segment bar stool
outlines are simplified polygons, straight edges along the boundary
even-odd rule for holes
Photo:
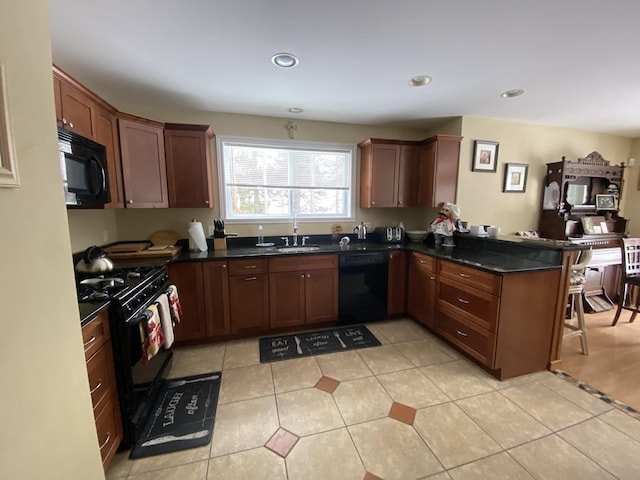
[[[579,263],[573,264],[568,293],[568,302],[575,308],[577,319],[577,326],[566,319],[563,326],[571,331],[564,334],[562,338],[580,337],[582,353],[588,356],[588,350],[586,326],[584,315],[584,309],[582,297],[584,289],[585,276],[584,273],[585,269],[592,257],[591,249],[582,251],[579,257]],[[572,307],[569,311],[573,311]]]

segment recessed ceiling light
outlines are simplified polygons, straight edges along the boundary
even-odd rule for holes
[[[522,89],[514,89],[503,92],[501,95],[502,98],[511,98],[519,96],[524,94],[526,90]]]
[[[411,78],[408,83],[411,86],[423,86],[429,84],[432,80],[430,76],[424,75],[418,75]]]
[[[303,112],[304,111],[302,108],[296,107],[292,107],[288,109],[289,112],[295,114],[299,114]]]
[[[296,66],[299,62],[298,58],[292,54],[288,53],[280,53],[273,55],[271,60],[273,64],[279,67],[284,68],[290,68]]]

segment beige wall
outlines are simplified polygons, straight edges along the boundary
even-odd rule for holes
[[[118,105],[117,109],[159,121],[210,124],[217,135],[226,135],[282,139],[288,138],[287,119],[211,112],[185,111],[164,111],[133,106]],[[177,231],[185,239],[187,235],[187,225],[193,218],[207,226],[212,224],[214,218],[220,217],[219,201],[216,193],[214,209],[124,209],[115,212],[116,238],[121,241],[147,239],[156,230],[169,228]],[[369,137],[419,140],[427,137],[429,132],[393,127],[381,127],[295,120],[298,127],[295,133],[295,140],[355,144]],[[424,209],[362,209],[356,207],[355,221],[347,222],[311,223],[300,222],[299,234],[330,234],[333,223],[341,223],[344,232],[352,231],[354,226],[361,221],[369,222],[374,226],[396,225],[402,220],[407,229],[425,229],[434,214]],[[74,251],[79,251],[93,244],[103,244],[102,237],[106,229],[112,242],[113,226],[108,212],[99,212],[94,219],[84,211],[69,211],[69,223]],[[279,223],[264,223],[264,235],[283,235],[292,233],[292,225]],[[227,232],[237,232],[240,236],[257,235],[257,224],[227,224]],[[217,180],[215,143],[212,144],[213,172]],[[453,130],[458,128],[459,122],[451,121],[447,128]],[[215,192],[219,191],[216,180],[214,184]],[[359,174],[357,169],[355,175],[357,180]],[[356,196],[356,206],[360,197]]]
[[[409,140],[422,139],[438,133],[462,135],[457,202],[461,210],[461,218],[473,224],[494,224],[501,227],[503,233],[513,233],[520,230],[537,230],[546,164],[560,160],[563,155],[574,160],[596,150],[614,165],[626,162],[631,153],[632,140],[615,136],[582,131],[471,117],[449,119],[439,126],[426,131],[297,120],[296,140],[356,143],[368,137],[405,139]],[[217,196],[214,209],[128,209],[100,213],[89,221],[86,212],[69,212],[74,252],[101,242],[106,234],[112,242],[115,222],[115,236],[120,241],[146,239],[157,229],[172,228],[186,238],[188,221],[195,219],[207,226],[220,215]],[[159,110],[130,106],[117,106],[121,110],[162,121],[211,124],[217,135],[227,135],[287,139],[286,119],[211,112]],[[350,231],[360,221],[370,222],[374,226],[394,225],[403,220],[407,229],[424,229],[437,215],[437,209],[362,209],[356,207],[356,222],[342,222],[343,230]],[[490,140],[500,142],[496,173],[471,172],[471,160],[474,140]],[[529,167],[525,193],[502,193],[505,163],[527,163]],[[623,192],[622,213],[632,218],[638,196],[629,196],[637,182],[639,166],[627,170],[627,181]],[[300,223],[300,234],[330,234],[332,223]],[[243,236],[257,235],[257,227],[253,224],[228,224],[227,230]],[[290,233],[291,224],[264,224],[265,235],[282,235]],[[213,165],[216,178],[215,145],[213,145]],[[640,145],[636,145],[636,155],[640,162]]]
[[[606,159],[616,166],[628,160],[632,143],[630,139],[608,135],[575,130],[494,120],[484,118],[464,117],[462,123],[462,139],[458,188],[458,204],[461,210],[461,216],[472,224],[492,224],[500,226],[503,233],[511,233],[522,230],[537,230],[540,211],[544,178],[546,173],[546,163],[560,161],[562,156],[572,159],[583,157],[596,150]],[[493,173],[471,171],[474,140],[487,140],[499,142],[497,171]],[[525,193],[502,193],[505,163],[526,163],[529,167]]]
[[[103,476],[89,391],[71,261],[71,250],[57,152],[49,35],[48,4],[47,0],[32,0],[27,2],[3,2],[0,8],[0,60],[6,67],[9,112],[21,185],[18,189],[0,188],[1,260],[2,267],[0,277],[2,333],[0,337],[0,364],[2,425],[0,429],[0,479],[97,479]]]

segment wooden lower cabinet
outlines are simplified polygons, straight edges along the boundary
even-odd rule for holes
[[[407,268],[407,253],[404,251],[394,251],[389,254],[388,275],[388,288],[387,311],[387,315],[399,315],[406,313],[406,300]]]
[[[438,277],[439,283],[435,332],[489,369],[502,380],[525,374],[548,369],[555,316],[555,307],[558,296],[561,270],[552,270],[495,274],[439,259]]]
[[[82,327],[82,332],[89,385],[93,408],[100,451],[104,470],[106,471],[123,439],[123,432],[118,399],[108,316],[108,312],[104,311]]]
[[[338,316],[338,282],[337,255],[312,255],[308,256],[285,257],[273,258],[269,260],[269,296],[270,328],[276,328],[326,322],[337,320]]]
[[[170,281],[177,286],[182,310],[181,322],[174,329],[176,341],[190,341],[203,340],[226,335],[231,333],[230,320],[228,261],[216,261],[173,263],[167,266]]]
[[[250,259],[229,260],[229,304],[231,320],[231,333],[238,333],[264,330],[269,328],[269,284],[267,260],[263,258]]]
[[[436,261],[431,257],[418,253],[412,252],[409,261],[407,287],[407,312],[415,319],[430,329],[435,329],[436,298],[437,280],[435,270]]]

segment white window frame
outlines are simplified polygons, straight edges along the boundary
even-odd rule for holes
[[[220,217],[228,224],[259,224],[291,222],[294,216],[263,217],[245,218],[241,219],[228,217],[227,212],[224,154],[224,143],[230,143],[281,148],[291,147],[296,148],[326,150],[348,150],[351,154],[350,170],[347,172],[350,189],[348,211],[346,216],[318,217],[307,215],[296,217],[301,221],[317,223],[333,223],[339,221],[355,221],[356,195],[356,179],[357,145],[353,144],[314,142],[233,136],[216,136],[216,144]]]

